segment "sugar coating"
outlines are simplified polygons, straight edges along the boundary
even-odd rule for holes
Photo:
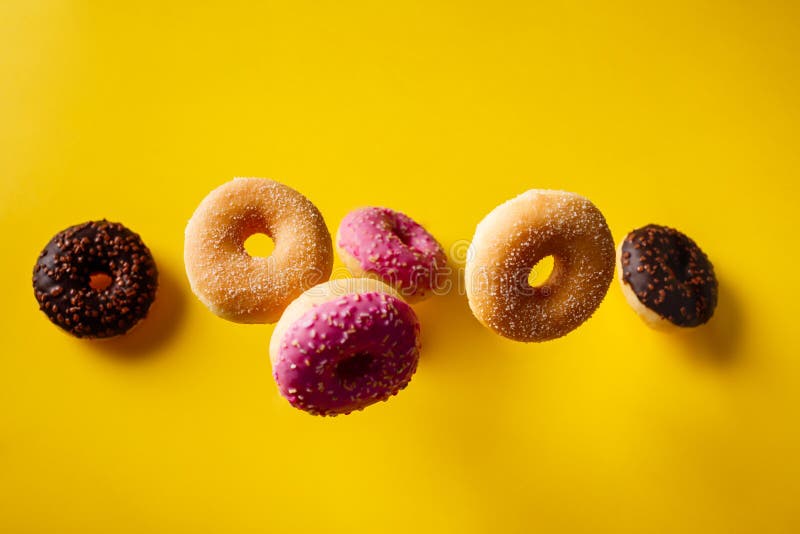
[[[419,224],[404,214],[387,208],[375,207],[365,207],[350,212],[343,220],[338,231],[337,246],[343,258],[356,275],[372,275],[394,287],[406,298],[421,299],[426,297],[445,280],[446,256],[440,244]]]
[[[306,289],[329,278],[332,269],[333,255],[331,238],[320,212],[308,199],[293,189],[273,180],[258,178],[237,178],[211,191],[197,208],[186,226],[184,256],[186,270],[193,292],[214,313],[226,319],[243,323],[269,323],[277,321],[284,308]],[[275,241],[274,252],[268,257],[251,257],[244,248],[244,240],[255,233],[265,233]]]
[[[487,327],[508,338],[520,341],[543,341],[563,336],[587,320],[594,312],[606,294],[613,275],[615,259],[613,239],[602,213],[587,199],[574,193],[548,190],[530,190],[498,206],[478,224],[468,255],[465,278],[469,304],[475,316]],[[529,273],[538,261],[550,255],[554,258],[553,273],[543,285],[533,288],[528,281]]]
[[[281,393],[293,406],[315,415],[331,415],[346,414],[391,397],[407,386],[417,367],[420,347],[420,329],[418,320],[411,307],[399,298],[382,292],[343,295],[313,306],[291,325],[282,336],[273,372]]]

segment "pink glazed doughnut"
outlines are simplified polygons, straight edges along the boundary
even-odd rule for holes
[[[420,346],[420,326],[414,311],[388,286],[376,280],[362,278],[331,281],[309,289],[288,307],[275,329],[270,344],[270,356],[274,376],[281,394],[295,407],[314,415],[333,416],[359,410],[379,401],[384,401],[406,387],[417,368]]]
[[[341,222],[336,240],[338,250],[343,262],[356,277],[362,276],[378,279],[392,286],[409,302],[421,301],[445,282],[446,256],[440,244],[419,224],[404,214],[387,208],[365,207],[350,212]]]

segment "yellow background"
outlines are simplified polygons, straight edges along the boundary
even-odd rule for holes
[[[122,2],[0,1],[0,295],[0,531],[5,533],[210,532],[610,532],[787,533],[800,531],[800,429],[800,352],[797,339],[797,182],[800,177],[800,13],[797,2],[683,1],[648,7],[646,2],[458,2],[454,1]],[[504,340],[477,324],[458,292],[419,304],[424,346],[418,374],[399,397],[348,417],[322,420],[294,410],[279,396],[270,374],[266,347],[272,327],[235,325],[214,317],[191,294],[182,269],[183,226],[205,193],[236,175],[273,177],[305,193],[323,212],[332,232],[351,208],[372,204],[400,209],[423,223],[450,251],[470,239],[476,223],[495,205],[531,187],[579,191],[601,207],[616,238],[649,222],[674,225],[695,238],[715,263],[721,286],[718,313],[707,327],[675,336],[652,332],[628,308],[615,281],[595,317],[563,340],[529,345]],[[38,310],[29,281],[36,255],[54,233],[72,224],[106,216],[140,232],[161,267],[161,293],[149,319],[127,337],[98,342],[73,339],[51,325]]]

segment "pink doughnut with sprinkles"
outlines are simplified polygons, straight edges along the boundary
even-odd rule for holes
[[[420,329],[419,322],[412,308],[402,300],[392,288],[376,280],[362,278],[332,281],[310,288],[288,307],[275,329],[270,344],[270,356],[274,377],[281,393],[292,406],[314,415],[333,416],[359,410],[379,401],[385,401],[406,387],[417,368],[420,346]]]
[[[340,224],[336,241],[337,247],[342,260],[354,276],[376,278],[392,286],[409,302],[421,301],[445,283],[446,256],[440,244],[419,224],[404,214],[387,208],[375,207],[365,207],[350,212]]]

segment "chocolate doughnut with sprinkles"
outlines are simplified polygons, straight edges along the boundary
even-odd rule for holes
[[[137,234],[119,223],[102,220],[88,222],[70,227],[55,235],[40,254],[33,271],[34,294],[42,310],[52,322],[74,336],[81,338],[104,338],[124,334],[145,317],[156,295],[158,274],[155,262],[148,248]]]
[[[712,316],[717,303],[718,285],[713,266],[706,255],[692,239],[675,229],[664,226],[650,224],[629,233],[618,247],[619,279],[627,301],[648,324],[656,328],[693,327],[707,323]]]

